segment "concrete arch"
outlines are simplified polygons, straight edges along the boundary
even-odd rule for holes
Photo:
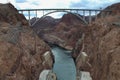
[[[57,10],[55,11],[54,11],[47,13],[44,15],[39,19],[34,22],[31,26],[33,26],[38,22],[36,21],[42,20],[48,15],[53,13],[60,12],[65,12],[70,13],[76,16],[86,24],[87,24],[89,23],[80,16],[76,14],[69,11],[63,10]]]

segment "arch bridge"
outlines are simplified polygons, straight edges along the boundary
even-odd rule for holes
[[[97,14],[101,12],[101,15],[99,16],[103,17],[102,13],[107,12],[109,13],[111,11],[106,10],[96,9],[22,9],[17,11],[19,11],[19,13],[20,13],[26,16],[27,16],[28,20],[29,20],[29,24],[32,26],[36,24],[35,23],[39,20],[42,19],[46,16],[53,13],[59,12],[63,12],[70,13],[76,16],[80,19],[86,24],[87,24],[91,23],[92,19],[92,16],[95,16],[95,21],[97,18]],[[36,17],[36,21],[32,24],[30,24],[30,21],[31,17]],[[40,12],[42,12],[42,15],[40,19],[37,19],[39,15],[37,14]],[[88,19],[87,21],[85,17],[86,17],[87,15]],[[33,14],[34,11],[34,16]]]

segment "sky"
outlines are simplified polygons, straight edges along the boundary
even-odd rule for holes
[[[73,8],[86,9],[98,9],[102,8],[103,9],[108,6],[115,3],[120,2],[120,0],[0,0],[0,3],[5,3],[9,2],[13,4],[17,9],[36,9],[51,8],[71,8],[75,9]],[[50,15],[54,15],[56,17],[60,15],[61,14],[63,13],[54,13]],[[39,12],[39,15],[41,15],[43,14]],[[27,15],[27,13],[23,13],[26,15]],[[34,14],[33,12],[32,14]]]

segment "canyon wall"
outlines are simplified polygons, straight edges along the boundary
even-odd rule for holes
[[[37,36],[35,32],[28,26],[28,22],[27,21],[23,15],[18,13],[18,12],[14,7],[12,4],[8,3],[9,4],[0,4],[0,80],[38,80],[40,72],[44,69],[51,69],[52,67],[52,57],[53,59],[51,52],[49,52],[50,57],[49,61],[45,60],[44,52],[45,54],[46,52],[51,50],[50,49],[48,45],[44,43],[44,41]],[[50,61],[51,63],[51,64],[49,63]]]
[[[94,80],[119,80],[120,78],[120,15],[119,11],[120,3],[118,3],[108,7],[112,12],[111,15],[105,14],[104,13],[104,18],[100,18],[88,26],[87,27],[84,32],[85,36],[81,44],[84,46],[82,51],[87,53],[88,57],[88,58],[85,62],[81,64],[80,61],[82,59],[78,59],[77,63],[76,61],[77,69],[85,71],[89,71],[90,72],[93,79]],[[80,52],[79,56],[81,54]],[[115,13],[116,12],[118,13]]]

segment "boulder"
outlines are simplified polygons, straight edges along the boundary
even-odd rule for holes
[[[39,80],[57,80],[56,76],[55,72],[54,74],[51,70],[43,70],[40,75]]]

